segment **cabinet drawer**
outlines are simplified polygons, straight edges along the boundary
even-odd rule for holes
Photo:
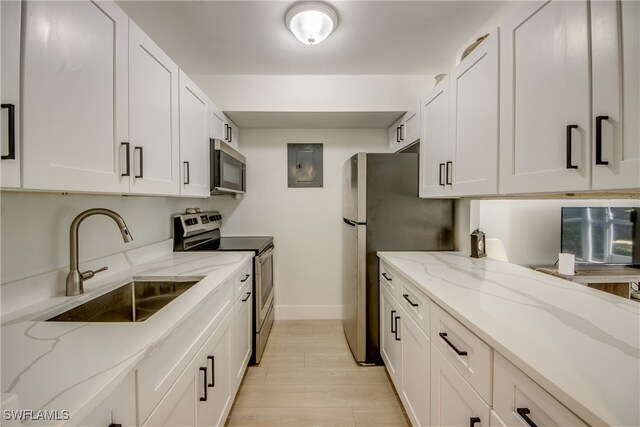
[[[401,275],[385,263],[381,261],[380,264],[380,284],[387,288],[391,295],[397,299],[401,298],[402,283],[404,280]]]
[[[428,338],[430,335],[430,299],[413,285],[403,278],[401,285],[401,296],[399,300],[401,306],[416,323]]]
[[[163,340],[138,367],[137,372],[138,394],[138,415],[140,421],[144,421],[184,370],[213,331],[231,308],[231,300],[233,277],[209,294],[204,303],[197,311],[175,327],[167,338]]]
[[[431,426],[455,426],[488,427],[490,420],[490,408],[487,404],[476,392],[440,351],[432,348],[431,359]]]
[[[491,396],[492,349],[475,335],[436,304],[432,303],[432,309],[431,334],[433,343],[487,403],[491,404]]]
[[[234,302],[251,290],[246,288],[252,285],[253,281],[253,258],[247,262],[235,276],[234,289]]]
[[[495,354],[494,371],[494,409],[506,425],[520,425],[525,426],[534,424],[540,426],[554,425],[579,427],[587,425],[557,400],[507,360],[501,354]]]

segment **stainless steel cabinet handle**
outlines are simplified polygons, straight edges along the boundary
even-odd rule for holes
[[[420,305],[416,303],[415,303],[409,299],[409,295],[407,294],[403,294],[403,298],[413,307],[417,307]]]
[[[213,356],[207,356],[207,359],[211,361],[211,376],[212,380],[211,381],[207,386],[208,387],[215,387],[215,357]],[[205,382],[206,380],[206,367],[205,369]],[[206,395],[206,390],[205,392],[205,397]]]
[[[199,371],[204,373],[203,388],[203,396],[202,396],[198,399],[201,401],[207,401],[207,368],[205,367],[201,367],[200,366]]]
[[[16,145],[15,136],[15,104],[1,104],[1,109],[8,109],[8,130],[7,128],[8,136],[8,155],[2,155],[0,159],[6,160],[15,159],[15,143]]]
[[[459,350],[453,344],[447,337],[447,333],[440,332],[439,335],[459,356],[467,356],[468,352]]]
[[[136,178],[143,178],[143,147],[137,145],[134,149],[134,154],[135,156],[135,151],[139,151],[139,174],[134,176]]]
[[[185,173],[186,179],[185,177],[184,185],[186,185],[190,184],[190,170],[189,163],[188,161],[184,161]]]
[[[125,172],[120,175],[123,176],[130,176],[130,146],[129,142],[123,142],[122,141],[121,146],[125,148],[125,152],[126,158],[125,163],[126,167]]]

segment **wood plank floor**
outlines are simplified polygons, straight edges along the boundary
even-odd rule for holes
[[[275,321],[260,366],[249,366],[227,421],[226,425],[236,427],[269,426],[277,427],[294,426],[341,426],[402,427],[410,425],[383,366],[361,367],[354,362],[343,333],[341,321],[314,321]]]

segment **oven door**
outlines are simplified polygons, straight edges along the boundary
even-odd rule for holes
[[[273,273],[273,255],[274,247],[272,246],[256,258],[256,291],[255,295],[256,307],[256,314],[255,319],[256,325],[256,331],[260,331],[263,323],[268,314],[268,310],[274,298]]]

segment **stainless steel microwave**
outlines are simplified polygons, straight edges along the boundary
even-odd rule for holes
[[[246,161],[245,157],[227,143],[217,139],[210,139],[211,172],[210,176],[211,182],[211,194],[230,194],[244,193],[246,190]]]

